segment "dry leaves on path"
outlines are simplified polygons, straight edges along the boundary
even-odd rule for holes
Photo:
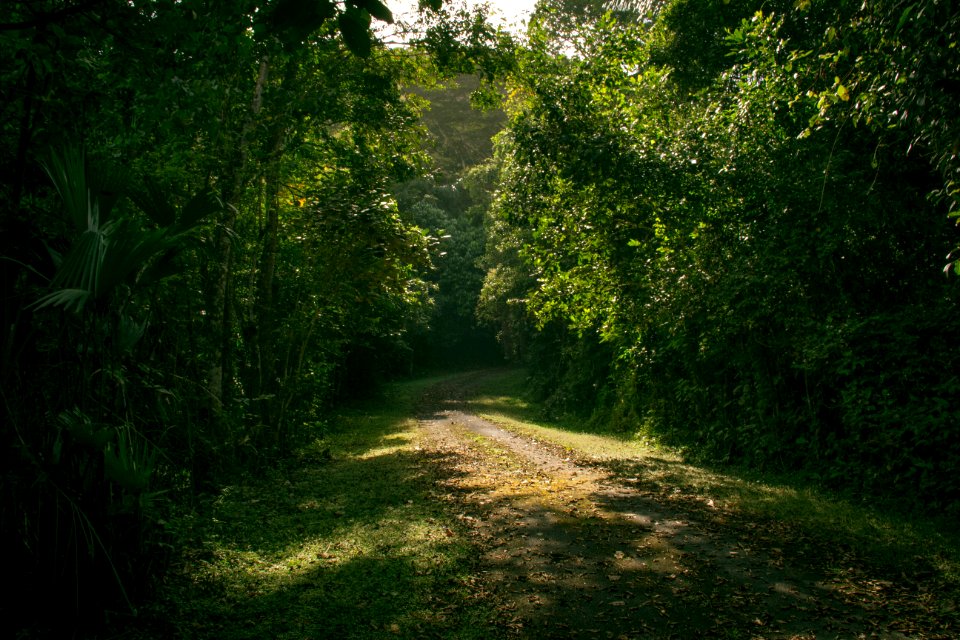
[[[950,621],[936,619],[938,610],[922,584],[908,585],[866,565],[844,549],[780,523],[749,521],[679,487],[667,487],[578,459],[575,453],[513,433],[470,412],[465,401],[482,374],[455,378],[431,389],[422,402],[419,416],[424,450],[441,453],[456,469],[438,490],[468,518],[484,549],[480,581],[498,600],[502,628],[519,637],[556,638],[951,638]]]

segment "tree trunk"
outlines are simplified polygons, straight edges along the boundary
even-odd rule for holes
[[[223,407],[224,370],[228,368],[225,361],[232,356],[230,347],[232,330],[230,319],[228,293],[231,287],[232,271],[232,238],[236,225],[239,201],[246,181],[249,158],[250,136],[262,107],[263,93],[268,79],[270,66],[269,57],[265,56],[261,62],[248,117],[244,123],[234,161],[229,166],[222,195],[224,202],[224,212],[216,243],[217,255],[211,290],[210,307],[208,311],[208,322],[213,338],[207,389],[214,415],[219,415]]]
[[[261,417],[263,424],[278,428],[275,408],[278,404],[280,383],[275,350],[277,326],[273,295],[279,239],[279,199],[281,175],[279,157],[283,136],[282,132],[277,132],[272,146],[270,162],[265,178],[265,215],[264,238],[257,289],[256,317],[259,358],[259,370],[258,375],[260,387],[259,395],[265,399],[261,403]]]
[[[282,374],[280,370],[276,349],[279,322],[274,299],[275,279],[279,241],[279,225],[280,195],[283,181],[282,160],[288,129],[288,113],[274,114],[274,125],[269,146],[264,177],[264,217],[263,242],[257,286],[257,300],[255,313],[259,371],[258,372],[261,418],[263,424],[269,426],[277,434],[280,430]],[[295,88],[298,68],[296,63],[287,59],[279,85],[286,95]]]

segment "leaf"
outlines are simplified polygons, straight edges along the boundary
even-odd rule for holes
[[[176,234],[181,234],[194,228],[204,220],[208,215],[223,210],[223,204],[217,196],[208,190],[197,194],[184,206],[176,223],[171,229],[171,233]]]
[[[36,311],[49,306],[60,307],[67,311],[73,310],[80,312],[90,297],[90,292],[85,289],[61,289],[43,296],[33,303],[32,309]]]
[[[295,45],[301,42],[320,27],[327,20],[335,16],[335,3],[330,0],[278,0],[273,10],[269,15],[269,21],[272,32],[287,45]]]
[[[102,450],[112,438],[111,431],[93,423],[91,419],[78,408],[61,412],[58,418],[61,428],[67,431],[76,442],[98,451]]]
[[[35,302],[33,308],[37,310],[50,306],[81,312],[90,299],[99,299],[108,295],[120,284],[135,279],[153,259],[178,246],[184,236],[209,214],[223,207],[220,202],[211,192],[202,192],[194,197],[183,209],[176,224],[166,228],[145,230],[131,220],[121,219],[89,227],[76,239],[59,266],[51,284],[53,291]],[[169,211],[164,210],[163,199],[156,200],[156,192],[149,198],[161,218],[169,218]],[[93,201],[89,216],[91,223],[99,219],[97,201]],[[154,278],[170,274],[157,271],[149,275]]]
[[[906,6],[902,13],[897,25],[893,33],[899,33],[905,25],[909,19],[911,13],[916,7],[916,3]]]
[[[391,24],[394,22],[393,14],[390,9],[379,0],[356,0],[355,4],[360,9],[366,10],[373,18]]]
[[[348,7],[338,18],[338,22],[345,45],[355,55],[362,58],[369,56],[372,47],[370,29],[370,14],[364,10]]]
[[[130,354],[136,344],[142,337],[147,326],[146,322],[139,323],[127,315],[121,315],[119,319],[116,331],[116,341],[118,350],[122,353],[126,354]]]
[[[81,234],[64,257],[51,283],[53,288],[74,289],[84,289],[96,297],[100,281],[100,272],[106,247],[106,231],[90,229]]]

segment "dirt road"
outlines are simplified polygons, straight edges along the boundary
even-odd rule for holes
[[[426,392],[419,413],[423,449],[458,460],[456,473],[437,490],[453,501],[482,544],[481,570],[475,588],[498,601],[504,627],[523,637],[548,638],[925,638],[949,636],[916,628],[936,594],[925,591],[921,576],[890,575],[866,566],[841,546],[775,522],[751,522],[679,487],[660,486],[645,477],[643,459],[612,469],[550,444],[518,435],[471,413],[466,399],[481,373],[448,381]]]

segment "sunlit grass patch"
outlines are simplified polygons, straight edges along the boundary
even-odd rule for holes
[[[390,455],[396,453],[406,450],[410,445],[413,440],[413,436],[409,434],[391,434],[380,439],[379,446],[376,446],[357,456],[361,459],[367,459]]]
[[[479,415],[491,421],[502,425],[515,432],[534,438],[541,438],[554,444],[597,460],[612,460],[637,457],[656,457],[665,461],[678,462],[683,458],[667,450],[655,448],[649,441],[643,439],[566,430],[561,426],[540,424],[527,420],[517,420],[514,415],[500,412],[488,412],[483,409],[484,404],[482,400],[473,404]]]
[[[393,387],[380,402],[345,411],[323,437],[311,442],[286,465],[265,478],[226,488],[213,505],[206,524],[197,532],[202,538],[198,548],[188,553],[181,577],[166,593],[173,610],[170,635],[184,638],[424,638],[497,638],[492,605],[471,587],[478,553],[469,531],[443,501],[435,499],[436,488],[449,471],[439,460],[425,460],[418,448],[417,422],[411,416],[422,389],[435,381],[426,380]]]

